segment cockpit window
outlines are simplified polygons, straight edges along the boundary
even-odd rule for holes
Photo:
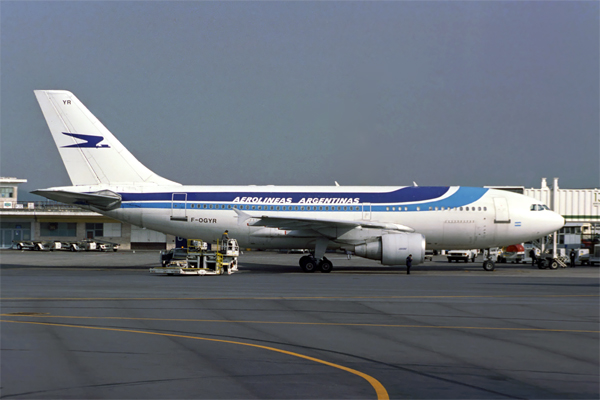
[[[540,204],[532,204],[530,208],[531,211],[535,211],[550,210],[546,205]]]

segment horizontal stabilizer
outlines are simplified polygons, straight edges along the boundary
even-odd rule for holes
[[[121,203],[121,196],[118,194],[108,190],[105,190],[92,193],[81,193],[63,190],[45,189],[39,189],[41,190],[32,191],[31,193],[45,197],[49,199],[68,204],[78,205],[83,207],[88,206],[94,207],[104,211],[112,210],[120,207]]]

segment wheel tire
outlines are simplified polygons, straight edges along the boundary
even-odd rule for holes
[[[494,262],[487,260],[483,262],[483,269],[486,271],[494,271],[495,267],[495,266]]]
[[[22,245],[21,244],[17,244],[17,250],[22,250]]]
[[[321,262],[319,266],[321,272],[325,273],[329,273],[332,271],[333,267],[332,263],[328,260],[324,258]]]
[[[557,269],[558,267],[558,262],[554,260],[550,262],[549,267],[551,269]]]
[[[315,272],[315,271],[317,268],[317,263],[315,259],[311,258],[310,259],[310,260],[305,263],[303,269],[305,272],[310,273]]]
[[[299,259],[299,264],[302,269],[304,269],[303,265],[311,259],[311,257],[307,255],[308,256],[304,256]]]

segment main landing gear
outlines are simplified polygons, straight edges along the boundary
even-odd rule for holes
[[[312,255],[307,255],[300,258],[299,263],[300,266],[303,271],[311,273],[316,271],[317,269],[324,273],[328,273],[332,271],[333,267],[332,263],[328,259],[324,257],[322,259],[318,259]]]

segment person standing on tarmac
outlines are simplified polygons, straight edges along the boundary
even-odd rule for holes
[[[410,274],[410,269],[412,265],[412,254],[408,254],[410,255],[406,258],[407,274]]]
[[[529,253],[530,258],[532,259],[532,267],[535,266],[536,260],[536,254],[535,249],[532,248]]]
[[[569,256],[570,258],[570,265],[572,268],[576,266],[575,265],[576,253],[574,249],[572,249]]]

